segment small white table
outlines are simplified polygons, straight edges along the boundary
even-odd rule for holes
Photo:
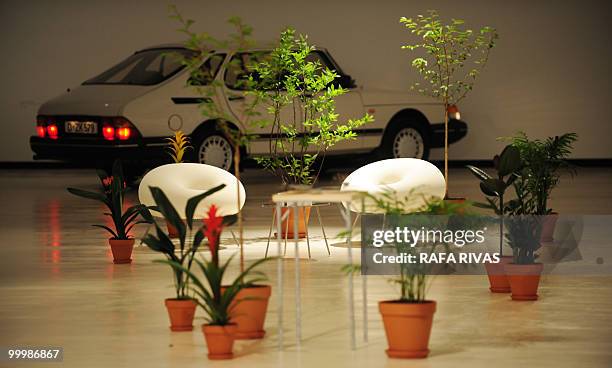
[[[353,266],[351,241],[353,224],[351,220],[350,202],[362,201],[366,193],[355,191],[342,191],[333,189],[311,189],[303,191],[288,191],[275,194],[271,197],[276,207],[276,218],[278,249],[277,269],[278,307],[278,349],[283,350],[283,289],[282,228],[283,217],[288,217],[289,211],[286,211],[285,216],[281,216],[281,208],[294,206],[296,212],[298,207],[308,205],[314,202],[322,202],[337,203],[348,230],[347,245],[348,265]],[[301,291],[298,222],[298,216],[294,216],[295,266],[295,292],[296,314],[296,346],[300,348],[301,338]],[[348,278],[349,306],[350,344],[351,349],[356,349],[356,339],[353,278],[352,273]],[[366,276],[362,275],[363,305],[363,338],[367,343],[367,289]]]

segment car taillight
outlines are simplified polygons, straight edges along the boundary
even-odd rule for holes
[[[53,124],[48,124],[50,125],[47,125],[46,129],[48,137],[52,139],[57,139],[58,137],[58,129],[57,125]]]
[[[44,126],[40,125],[36,126],[37,132],[38,137],[43,138],[44,138],[46,134],[46,130]]]
[[[109,125],[104,125],[102,129],[102,132],[104,139],[109,140],[114,140],[115,136],[115,129],[113,126]]]
[[[139,134],[137,130],[129,120],[123,117],[117,117],[112,120],[115,130],[115,138],[119,140],[124,141],[132,139],[139,136]]]
[[[447,112],[450,119],[460,120],[461,119],[461,115],[457,106],[455,105],[449,105],[447,108]]]
[[[116,130],[116,136],[117,136],[119,140],[127,140],[129,139],[131,135],[131,131],[130,127],[121,127]]]

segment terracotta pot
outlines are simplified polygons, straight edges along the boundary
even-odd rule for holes
[[[288,237],[286,238],[290,239],[294,238],[294,221],[295,208],[282,207],[281,210],[282,217],[288,211],[290,211],[288,218],[283,221],[281,227],[281,234],[283,238]],[[303,206],[297,208],[298,218],[298,238],[305,238],[311,210],[311,206]]]
[[[271,286],[267,285],[256,285],[241,290],[237,295],[235,301],[230,305],[232,316],[232,322],[237,324],[237,330],[235,336],[236,339],[259,339],[264,337],[266,331],[263,329],[269,300],[271,293]],[[222,288],[223,292],[226,289]]]
[[[429,353],[428,345],[429,341],[433,318],[436,308],[436,301],[425,301],[421,303],[411,303],[395,301],[381,301],[379,304],[379,310],[382,316],[389,347],[386,351],[387,355],[392,358],[425,358]]]
[[[499,263],[485,263],[485,269],[486,269],[490,285],[490,291],[494,293],[507,293],[511,292],[510,285],[505,272],[505,265],[512,262],[513,258],[512,256],[501,256]]]
[[[543,269],[543,264],[539,263],[529,264],[518,264],[510,263],[505,265],[505,271],[511,287],[512,297],[513,300],[522,301],[538,300],[538,296],[537,292],[541,273]]]
[[[123,264],[132,262],[131,256],[135,239],[109,239],[109,242],[113,256],[113,263],[118,264]]]
[[[461,205],[465,204],[466,200],[466,198],[454,198],[448,197],[444,199],[445,202],[455,204]],[[465,211],[464,208],[461,208],[457,210],[457,214],[464,214]]]
[[[554,240],[553,236],[557,220],[558,220],[559,214],[554,212],[550,214],[545,216],[544,217],[542,222],[541,237],[541,242],[553,242]]]
[[[223,325],[225,326],[213,325],[202,325],[202,330],[204,334],[208,350],[208,358],[212,360],[233,359],[233,346],[235,337],[234,336],[238,326],[235,324]]]
[[[193,331],[193,321],[197,303],[191,299],[166,299],[165,302],[171,324],[170,329],[175,332],[184,331]]]

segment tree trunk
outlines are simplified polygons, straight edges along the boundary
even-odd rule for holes
[[[239,147],[234,146],[234,151],[233,159],[234,163],[234,172],[237,182],[236,188],[237,196],[237,219],[239,230],[239,237],[240,259],[240,269],[241,273],[244,272],[244,261],[243,238],[243,232],[242,213],[240,203],[241,205],[240,184],[240,156]]]
[[[448,104],[446,101],[444,105],[445,110],[444,129],[444,166],[445,188],[445,198],[448,198],[448,184],[449,180],[448,173],[448,122],[449,118],[448,113]]]

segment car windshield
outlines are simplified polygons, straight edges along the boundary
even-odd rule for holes
[[[131,85],[154,85],[160,83],[174,75],[181,70],[184,66],[181,62],[182,57],[190,57],[191,51],[185,49],[171,48],[161,48],[137,52],[118,64],[99,75],[84,82],[83,85],[100,84]]]

